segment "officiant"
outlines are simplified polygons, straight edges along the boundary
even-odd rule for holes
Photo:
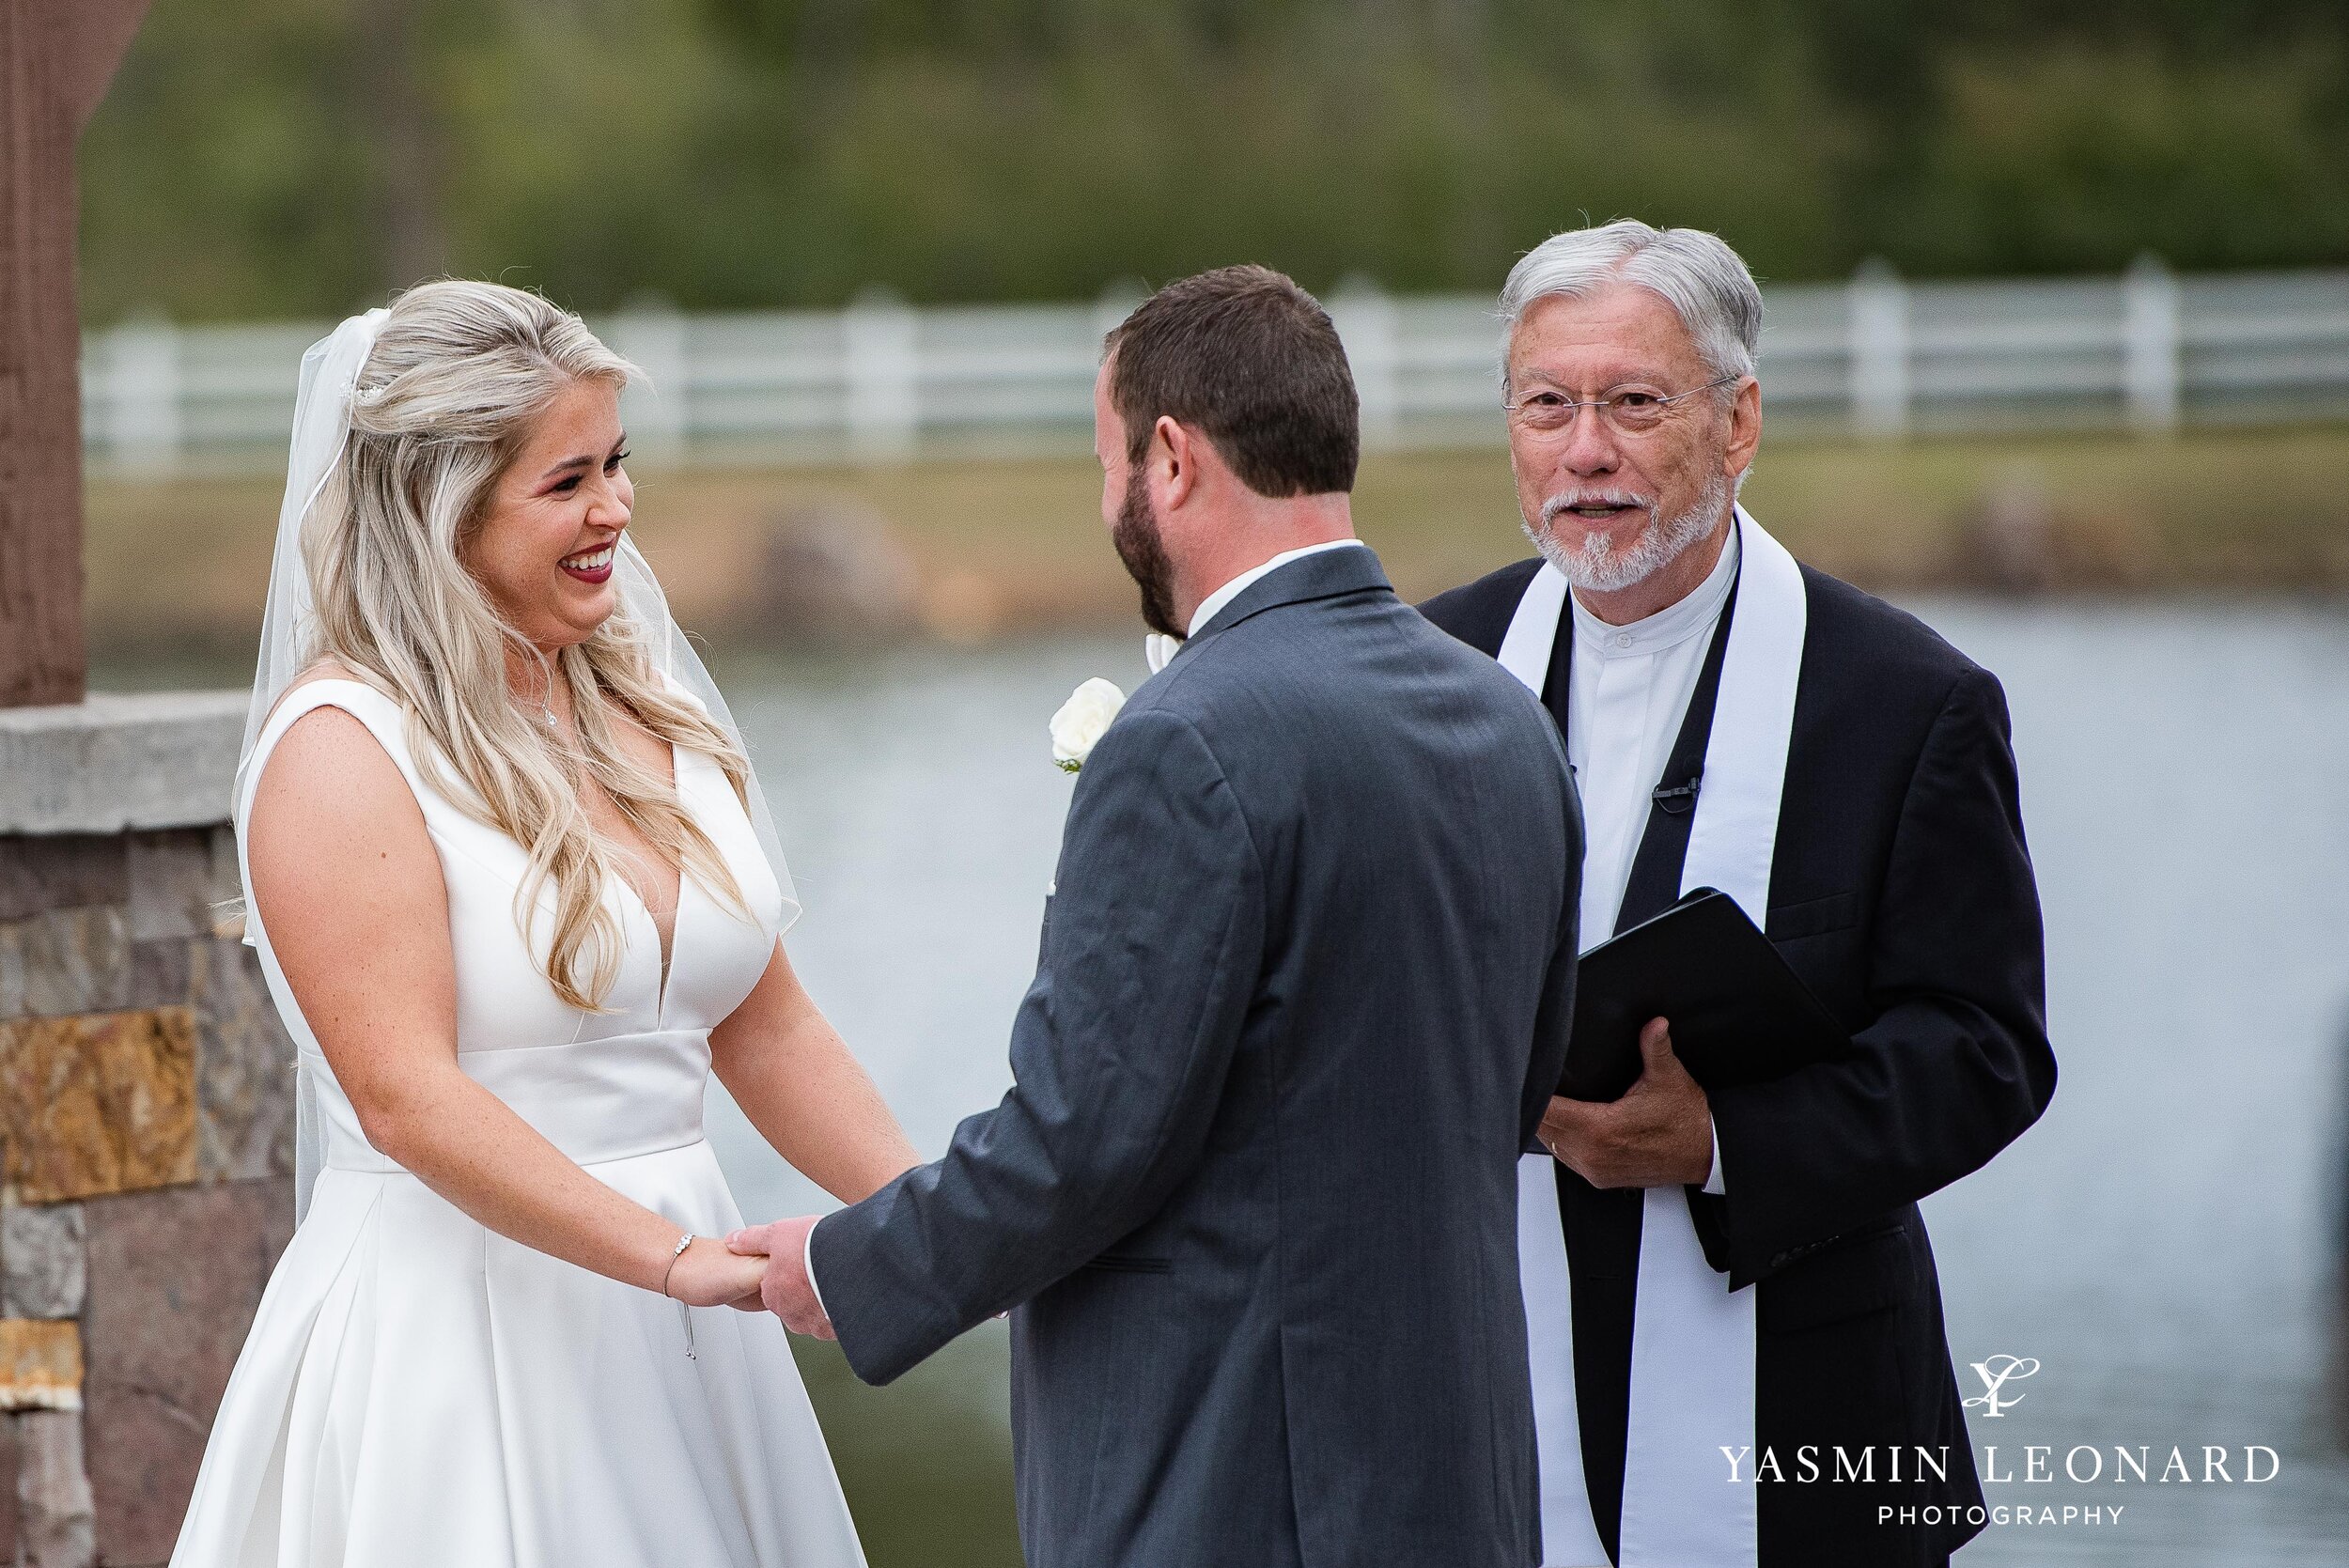
[[[1514,268],[1501,296],[1507,432],[1519,505],[1538,554],[1423,605],[1430,620],[1498,660],[1541,698],[1565,736],[1586,814],[1580,931],[1586,947],[1709,885],[1732,895],[1853,1037],[1849,1054],[1708,1094],[1672,1054],[1669,1017],[1647,1025],[1642,1077],[1613,1104],[1556,1099],[1520,1172],[1520,1247],[1540,1447],[1545,1562],[1556,1568],[1882,1568],[1939,1563],[1981,1528],[1981,1499],[1919,1199],[1981,1168],[2034,1121],[2051,1098],[2057,1070],[2045,1030],[2041,922],[1999,683],[1913,617],[1798,563],[1735,501],[1763,431],[1755,357],[1763,303],[1745,263],[1717,236],[1626,220],[1553,236]]]

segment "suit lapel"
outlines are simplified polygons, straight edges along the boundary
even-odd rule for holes
[[[1562,746],[1567,744],[1569,734],[1569,709],[1573,680],[1573,658],[1575,639],[1570,604],[1562,603],[1557,631],[1552,644],[1542,700],[1557,726]]]
[[[1722,609],[1673,746],[1651,800],[1651,808],[1631,868],[1614,928],[1618,934],[1666,910],[1678,901],[1718,699],[1723,664],[1737,601],[1735,584]]]

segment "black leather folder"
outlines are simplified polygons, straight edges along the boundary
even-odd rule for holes
[[[1777,1078],[1804,1065],[1848,1052],[1850,1037],[1732,897],[1702,887],[1670,908],[1581,955],[1579,970],[1575,1018],[1559,1094],[1578,1100],[1613,1101],[1641,1076],[1640,1034],[1650,1019],[1668,1019],[1674,1051],[1699,1083],[1709,1090]]]

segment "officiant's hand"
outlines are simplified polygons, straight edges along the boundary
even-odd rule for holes
[[[1673,1053],[1667,1019],[1652,1019],[1641,1033],[1643,1073],[1621,1099],[1608,1104],[1552,1097],[1538,1136],[1554,1156],[1597,1188],[1616,1188],[1703,1184],[1711,1176],[1712,1122],[1706,1094]]]
[[[817,1217],[802,1217],[739,1230],[725,1238],[728,1249],[739,1254],[765,1254],[765,1270],[759,1285],[759,1300],[793,1332],[828,1341],[837,1336],[805,1271],[807,1237]]]

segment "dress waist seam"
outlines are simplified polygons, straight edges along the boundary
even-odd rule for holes
[[[550,1041],[535,1045],[460,1048],[454,1053],[459,1061],[488,1059],[552,1050],[584,1050],[598,1048],[682,1037],[705,1041],[713,1031],[708,1026],[684,1026],[575,1040]],[[321,1050],[297,1043],[297,1056],[331,1069]]]
[[[621,1154],[583,1158],[556,1147],[583,1170],[686,1150],[708,1143],[707,1132],[697,1132],[693,1137],[673,1143]],[[330,1155],[323,1164],[322,1170],[366,1175],[400,1176],[420,1180],[413,1172],[388,1159],[381,1166],[352,1164],[340,1161]]]

